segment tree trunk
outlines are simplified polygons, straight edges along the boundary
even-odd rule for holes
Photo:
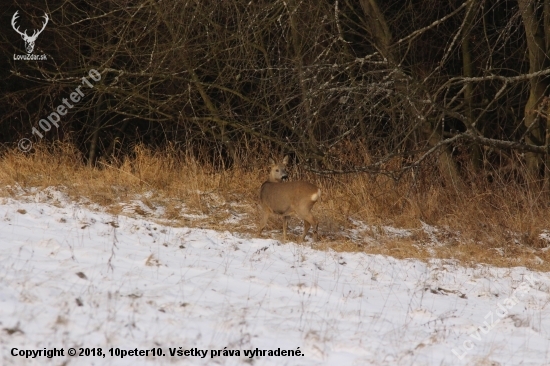
[[[464,22],[464,27],[461,46],[463,66],[463,76],[466,78],[470,78],[474,76],[473,66],[470,47],[470,36],[473,26],[473,22],[475,15],[475,11],[479,5],[479,0],[472,0],[466,9],[466,18]],[[474,121],[474,116],[472,108],[473,100],[473,90],[472,83],[466,83],[464,93],[465,114],[469,125],[468,128],[471,129]],[[474,143],[471,147],[470,154],[472,165],[476,172],[482,167],[482,152],[479,144]],[[479,125],[475,126],[479,129]]]
[[[92,134],[90,142],[90,147],[88,159],[88,166],[92,167],[95,165],[95,161],[97,156],[97,152],[99,139],[99,132],[101,128],[101,106],[103,98],[103,95],[100,95],[97,101],[97,103],[93,117],[94,117]]]
[[[297,17],[298,9],[302,2],[291,0],[288,8],[291,33],[291,37],[294,56],[294,61],[297,73],[301,97],[300,97],[304,112],[303,118],[305,118],[305,141],[307,141],[308,146],[306,151],[319,153],[317,139],[316,140],[314,125],[315,127],[314,117],[311,108],[311,100],[304,69],[304,56],[302,51],[303,43]],[[316,167],[318,162],[317,159],[312,159],[311,163]]]
[[[378,51],[388,62],[390,66],[399,69],[399,55],[395,55],[391,49],[392,41],[392,36],[387,23],[383,14],[378,7],[376,0],[361,0],[361,6],[364,12],[366,19],[365,23],[373,40],[372,42]],[[402,70],[396,70],[394,78],[395,86],[396,90],[401,97],[406,96],[407,113],[411,119],[422,119],[421,128],[430,145],[434,146],[441,141],[442,135],[437,127],[439,124],[433,121],[428,121],[419,111],[423,108],[418,108],[413,105],[413,98],[409,98],[409,94],[419,94],[419,99],[425,99],[421,94],[422,86],[414,74],[412,77],[415,88],[410,88],[410,79]],[[464,184],[452,155],[449,149],[445,147],[438,158],[438,167],[446,183],[450,187],[454,187],[458,191],[464,190]]]
[[[529,55],[529,73],[535,73],[544,69],[548,63],[547,49],[548,43],[545,39],[545,28],[550,15],[545,13],[550,7],[546,4],[549,0],[545,0],[544,9],[544,21],[540,19],[535,10],[537,5],[538,0],[518,0],[519,9],[523,20]],[[537,111],[548,86],[548,82],[546,77],[536,77],[530,79],[530,93],[524,109],[525,125],[528,129],[533,124],[537,124],[526,137],[528,143],[536,145],[543,145],[545,142],[545,133],[546,127],[541,121],[538,115]],[[529,184],[531,188],[535,188],[540,178],[541,166],[544,156],[528,153],[525,155],[528,174]]]

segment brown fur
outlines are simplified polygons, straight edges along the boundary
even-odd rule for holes
[[[258,235],[260,235],[265,227],[270,213],[283,216],[283,240],[286,241],[286,232],[288,216],[294,214],[304,222],[304,231],[300,241],[303,241],[311,225],[313,228],[313,239],[317,241],[317,234],[318,222],[312,214],[311,209],[320,197],[321,191],[317,186],[305,181],[282,182],[288,175],[286,170],[286,166],[288,162],[288,156],[285,156],[281,164],[277,164],[270,158],[271,165],[270,174],[268,180],[262,184],[260,191],[260,211],[261,215]]]

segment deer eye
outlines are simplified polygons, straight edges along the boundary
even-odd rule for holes
[[[276,169],[276,172],[279,172],[279,169]]]

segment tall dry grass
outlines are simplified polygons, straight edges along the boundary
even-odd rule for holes
[[[539,270],[549,270],[550,255],[547,250],[549,243],[539,236],[550,227],[548,208],[541,196],[531,193],[520,185],[508,182],[504,184],[478,182],[462,192],[444,186],[433,169],[412,173],[397,182],[383,175],[372,177],[364,174],[325,176],[317,176],[293,166],[291,170],[293,178],[307,179],[319,185],[323,189],[322,199],[313,209],[319,220],[320,242],[315,245],[320,249],[331,249],[339,251],[359,251],[426,260],[433,258],[457,259],[464,264],[486,263],[501,266],[524,266]],[[172,224],[227,230],[254,237],[256,230],[256,204],[259,187],[266,177],[268,152],[264,153],[266,159],[258,159],[259,152],[243,153],[240,164],[224,170],[207,163],[199,163],[192,155],[172,147],[159,151],[153,151],[141,146],[136,147],[131,157],[110,162],[102,161],[94,168],[85,165],[79,152],[70,144],[57,143],[51,146],[36,146],[31,155],[14,150],[5,151],[0,158],[0,195],[17,197],[22,193],[13,187],[28,191],[32,188],[58,187],[75,200],[85,199],[100,205],[113,214],[149,215],[137,206],[133,211],[123,210],[138,200],[150,208],[162,208],[162,216],[150,218]],[[281,219],[272,218],[268,227],[271,231],[263,235],[280,239]],[[291,223],[291,233],[297,235],[301,227],[295,218]],[[407,229],[400,234],[396,229]]]

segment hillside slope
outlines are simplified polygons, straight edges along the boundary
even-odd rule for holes
[[[449,261],[435,260],[427,264],[416,260],[400,260],[378,255],[313,250],[308,246],[203,229],[165,226],[151,220],[112,215],[69,200],[60,193],[45,200],[37,193],[35,199],[0,199],[0,340],[2,365],[84,364],[97,365],[209,364],[238,365],[540,365],[550,361],[550,280],[548,274],[532,272],[523,268],[463,267]],[[26,350],[39,350],[64,349],[64,356],[29,358],[11,355]],[[69,347],[88,349],[89,356],[67,356]],[[149,350],[149,356],[121,356],[125,350]],[[293,350],[298,356],[269,355],[269,350]],[[188,355],[177,356],[177,351],[186,351]]]

